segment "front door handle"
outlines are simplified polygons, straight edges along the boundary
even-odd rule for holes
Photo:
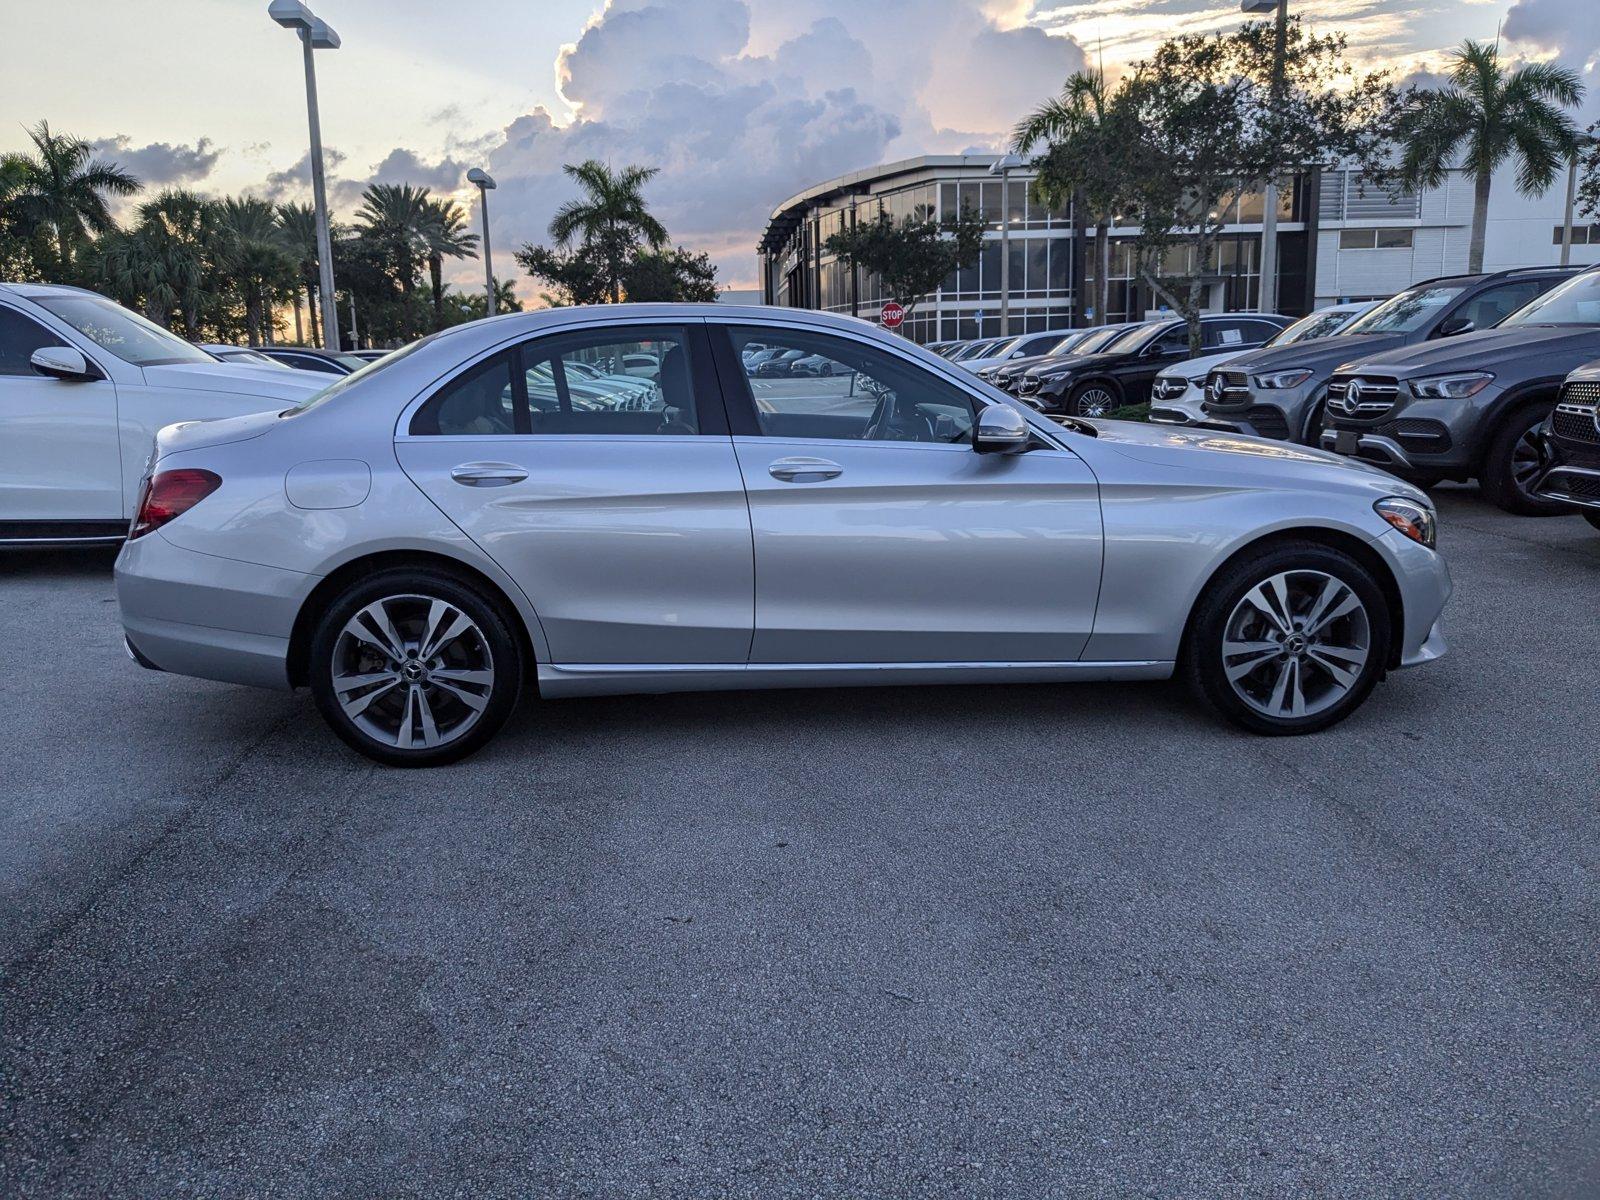
[[[776,479],[785,482],[799,483],[816,482],[836,478],[842,473],[843,468],[833,461],[820,458],[804,457],[793,457],[776,460],[769,467],[769,474]]]
[[[528,476],[528,470],[512,464],[497,462],[476,462],[459,465],[451,470],[451,479],[460,484],[473,487],[491,487],[504,486],[524,481]]]

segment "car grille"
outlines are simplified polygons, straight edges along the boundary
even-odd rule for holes
[[[1043,381],[1037,376],[1030,375],[1022,377],[1017,388],[1017,394],[1026,396],[1036,394],[1040,388]]]
[[[1392,378],[1361,376],[1337,376],[1329,383],[1326,407],[1328,412],[1338,416],[1360,419],[1373,419],[1391,410],[1398,399],[1398,383]]]
[[[1600,503],[1600,477],[1567,470],[1558,470],[1550,474],[1541,494],[1551,498],[1569,498],[1580,503],[1591,504]]]
[[[1188,389],[1188,381],[1184,379],[1168,377],[1156,379],[1152,389],[1152,394],[1154,399],[1163,401],[1175,399],[1183,395]]]
[[[1442,422],[1417,418],[1400,418],[1383,423],[1374,431],[1378,434],[1395,438],[1405,449],[1426,453],[1444,453],[1452,447],[1452,439],[1448,429]]]
[[[1249,408],[1245,414],[1245,418],[1258,435],[1278,440],[1288,440],[1290,435],[1285,414],[1278,408],[1266,405],[1257,405]]]
[[[1205,386],[1205,397],[1204,404],[1207,411],[1217,408],[1223,408],[1241,405],[1249,400],[1249,380],[1246,374],[1239,372],[1228,372],[1216,371],[1208,376]]]
[[[1563,390],[1553,415],[1552,426],[1554,432],[1559,438],[1592,444],[1600,444],[1600,420],[1597,416],[1597,407],[1600,403],[1600,383],[1569,383]]]

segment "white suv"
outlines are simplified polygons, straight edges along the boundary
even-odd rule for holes
[[[115,542],[124,536],[156,430],[173,422],[227,417],[292,407],[327,385],[323,376],[223,361],[96,293],[59,285],[0,283],[0,483],[0,545]]]

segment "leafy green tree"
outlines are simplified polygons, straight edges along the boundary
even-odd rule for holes
[[[430,194],[428,189],[405,184],[372,184],[363,192],[362,205],[355,217],[359,235],[379,251],[385,262],[387,271],[399,289],[401,300],[399,311],[403,322],[402,335],[407,342],[416,335],[413,307],[420,265],[427,253],[427,232],[431,219],[429,213]]]
[[[484,290],[475,288],[465,292],[447,289],[442,297],[442,306],[445,328],[484,318],[488,314]],[[496,280],[496,305],[497,313],[515,312],[523,309],[510,280]]]
[[[1095,228],[1095,272],[1094,323],[1105,324],[1108,319],[1111,257],[1110,227],[1129,185],[1123,174],[1127,133],[1120,126],[1126,107],[1112,104],[1110,87],[1102,70],[1076,72],[1068,78],[1059,97],[1048,100],[1017,125],[1013,135],[1014,149],[1024,155],[1043,143],[1049,147],[1036,163],[1036,176],[1032,188],[1035,198],[1059,210],[1076,201],[1083,203]]]
[[[453,199],[430,199],[425,203],[426,222],[422,235],[430,277],[434,330],[445,328],[443,305],[444,289],[442,279],[443,260],[447,257],[458,259],[477,257],[478,236],[467,232],[468,219],[465,213]]]
[[[596,304],[619,300],[621,295],[613,291],[609,262],[603,250],[597,245],[581,244],[568,252],[531,244],[526,244],[514,253],[515,260],[529,275],[550,285],[552,291],[540,295],[549,307]]]
[[[1579,156],[1580,181],[1577,202],[1578,213],[1591,217],[1600,217],[1600,120],[1589,126],[1580,139]]]
[[[861,221],[827,239],[823,248],[857,269],[878,275],[887,294],[897,300],[909,314],[920,300],[937,289],[949,275],[976,262],[981,253],[987,221],[968,204],[956,218],[942,222],[927,214],[909,214],[898,223],[882,207],[873,220]]]
[[[31,281],[38,278],[38,271],[29,244],[29,234],[13,202],[25,189],[29,174],[25,158],[19,154],[0,155],[0,280]]]
[[[50,246],[52,261],[38,263],[48,278],[64,282],[74,281],[76,252],[94,235],[108,233],[116,227],[107,197],[132,195],[142,187],[135,177],[114,164],[93,157],[90,145],[82,139],[52,132],[44,120],[27,131],[35,152],[18,155],[8,169],[19,177],[7,207],[22,236],[36,238],[36,244]]]
[[[623,288],[628,300],[636,302],[715,302],[719,291],[716,280],[716,267],[705,252],[695,253],[681,247],[657,251],[645,251],[635,255],[623,268]]]
[[[277,213],[279,244],[294,264],[294,270],[306,300],[310,344],[319,345],[323,342],[319,315],[320,297],[320,265],[315,211],[311,203],[289,203],[278,204]]]
[[[1552,63],[1532,63],[1510,70],[1500,64],[1498,46],[1467,40],[1453,53],[1448,86],[1438,89],[1414,89],[1406,96],[1399,123],[1401,180],[1413,187],[1438,187],[1456,160],[1474,176],[1474,203],[1467,270],[1481,272],[1493,171],[1509,160],[1517,165],[1516,187],[1523,195],[1539,195],[1548,190],[1577,149],[1577,127],[1564,110],[1579,106],[1585,91],[1577,71]]]
[[[254,347],[271,338],[272,302],[295,285],[293,260],[282,249],[276,208],[265,200],[246,197],[228,197],[217,204],[212,240],[215,266],[228,283],[225,289],[234,292],[242,303],[248,344]]]
[[[613,304],[621,301],[624,267],[642,245],[658,251],[669,242],[666,228],[649,212],[642,194],[643,186],[658,173],[658,168],[628,166],[617,172],[595,159],[579,164],[566,164],[562,170],[579,185],[583,195],[560,206],[547,231],[558,248],[565,250],[577,243],[597,256],[604,268],[606,289]]]

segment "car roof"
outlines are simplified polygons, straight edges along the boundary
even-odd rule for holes
[[[97,292],[84,288],[71,285],[23,282],[0,283],[0,290],[26,299],[58,294],[80,294],[115,302]]]

